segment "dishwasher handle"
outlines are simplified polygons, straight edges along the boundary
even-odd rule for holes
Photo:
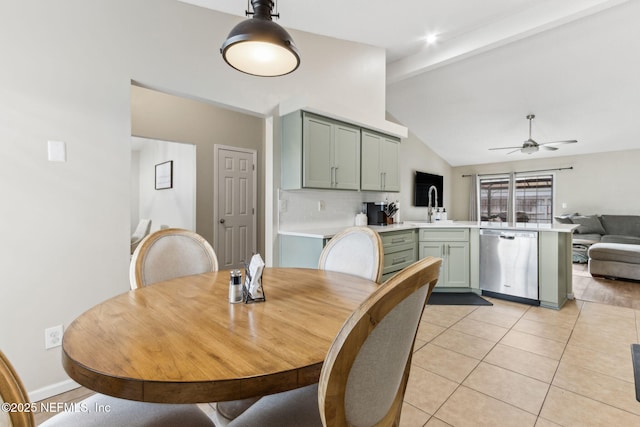
[[[529,238],[538,239],[538,232],[536,231],[513,230],[485,229],[480,229],[480,233],[481,238],[485,237],[494,238],[500,238],[508,240],[514,240],[517,238]]]

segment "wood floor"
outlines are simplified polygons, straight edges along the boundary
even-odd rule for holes
[[[573,292],[576,300],[586,301],[640,310],[640,282],[635,282],[619,280],[613,280],[593,277],[588,273],[587,264],[573,264]],[[66,402],[71,403],[80,401],[94,393],[90,390],[82,387],[63,394],[51,397],[43,402]],[[35,417],[36,425],[55,415],[48,413],[37,413]],[[214,409],[208,405],[201,405],[202,408],[207,414]]]
[[[594,302],[635,309],[640,309],[640,282],[607,279],[592,277],[588,271],[587,264],[573,264],[573,292],[576,299],[578,300]]]

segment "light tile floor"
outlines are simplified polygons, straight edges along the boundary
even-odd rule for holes
[[[401,421],[402,427],[427,426],[623,426],[640,425],[640,402],[636,401],[630,344],[638,342],[638,326],[640,322],[640,310],[585,301],[571,300],[559,311],[488,298],[494,306],[427,306],[419,331]]]

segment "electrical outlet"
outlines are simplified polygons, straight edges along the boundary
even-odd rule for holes
[[[60,346],[62,344],[63,330],[63,325],[58,325],[53,327],[47,328],[45,330],[45,349],[48,349]]]

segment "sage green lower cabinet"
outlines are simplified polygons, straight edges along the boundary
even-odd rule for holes
[[[426,229],[424,228],[419,230],[419,255],[420,259],[428,256],[432,256],[442,258],[442,263],[439,280],[436,288],[471,288],[470,260],[470,230],[467,228],[440,228]]]
[[[384,259],[383,266],[383,273],[381,283],[394,275],[399,271],[417,261],[417,252],[416,248],[417,234],[415,229],[404,230],[389,232],[383,232],[379,233],[383,244]]]
[[[324,247],[330,239],[328,238],[295,236],[285,235],[279,235],[280,247],[280,267],[287,267],[308,268],[317,269],[320,255]]]

